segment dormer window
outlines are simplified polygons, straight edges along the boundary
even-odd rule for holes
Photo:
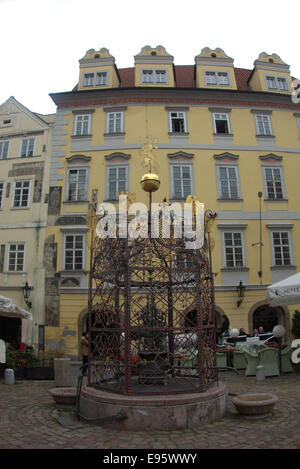
[[[153,71],[151,70],[143,70],[143,82],[146,83],[153,83]]]
[[[83,85],[84,87],[93,86],[94,84],[94,73],[85,73],[83,79]]]
[[[210,85],[230,85],[228,72],[222,72],[206,71],[205,74],[205,84]]]
[[[285,91],[289,91],[289,89],[288,84],[286,78],[280,77],[270,76],[266,76],[265,79],[266,81],[266,85],[268,89],[273,90]]]
[[[166,71],[164,70],[156,70],[155,73],[155,79],[157,83],[166,83]]]
[[[287,82],[285,78],[277,78],[277,79],[279,90],[288,90],[288,87]]]
[[[96,86],[100,86],[107,85],[107,72],[98,72],[96,75]]]
[[[154,84],[163,83],[167,83],[168,79],[167,78],[167,70],[163,69],[144,69],[142,72],[142,82],[145,83],[156,83]]]
[[[266,77],[267,85],[268,89],[277,89],[277,86],[275,77],[269,76]]]
[[[216,75],[215,72],[205,72],[205,80],[206,84],[211,84],[216,85],[217,83]]]

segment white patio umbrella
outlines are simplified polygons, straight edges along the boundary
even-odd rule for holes
[[[3,316],[12,318],[16,318],[27,319],[32,320],[32,314],[23,309],[19,307],[14,303],[13,303],[12,299],[4,297],[5,296],[0,296],[0,316]]]
[[[292,304],[300,304],[300,272],[273,284],[269,286],[266,290],[269,301],[270,306],[276,306]]]

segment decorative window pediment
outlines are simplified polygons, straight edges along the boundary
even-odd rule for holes
[[[127,160],[131,158],[131,155],[123,153],[124,152],[115,152],[108,155],[106,155],[105,158],[106,160],[114,162],[113,161]]]
[[[84,164],[88,163],[91,159],[92,158],[81,154],[76,154],[78,155],[72,155],[71,157],[67,158],[66,159],[67,163],[70,164],[72,163],[81,164],[85,163]]]
[[[189,159],[192,159],[194,156],[194,154],[191,154],[181,151],[178,152],[170,154],[168,154],[168,156],[171,160],[176,161],[181,161]]]
[[[271,154],[259,156],[260,159],[265,162],[269,163],[273,164],[272,163],[281,161],[283,157],[278,155],[276,155],[272,153],[269,153]]]
[[[239,159],[239,155],[235,155],[228,152],[226,152],[219,154],[215,154],[214,157],[216,160],[222,162],[235,161]]]

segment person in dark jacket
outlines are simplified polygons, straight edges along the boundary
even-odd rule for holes
[[[221,318],[221,326],[218,331],[217,335],[219,342],[224,334],[228,334],[229,326],[230,326],[230,322],[227,316],[224,313]]]
[[[82,375],[85,376],[86,376],[86,374],[88,366],[88,334],[89,333],[85,332],[82,334],[81,341],[82,360]]]

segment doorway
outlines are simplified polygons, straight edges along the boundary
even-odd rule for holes
[[[19,349],[19,345],[21,340],[21,330],[22,324],[20,318],[9,318],[4,316],[0,316],[0,339],[4,340],[5,342],[9,342],[14,349]]]

